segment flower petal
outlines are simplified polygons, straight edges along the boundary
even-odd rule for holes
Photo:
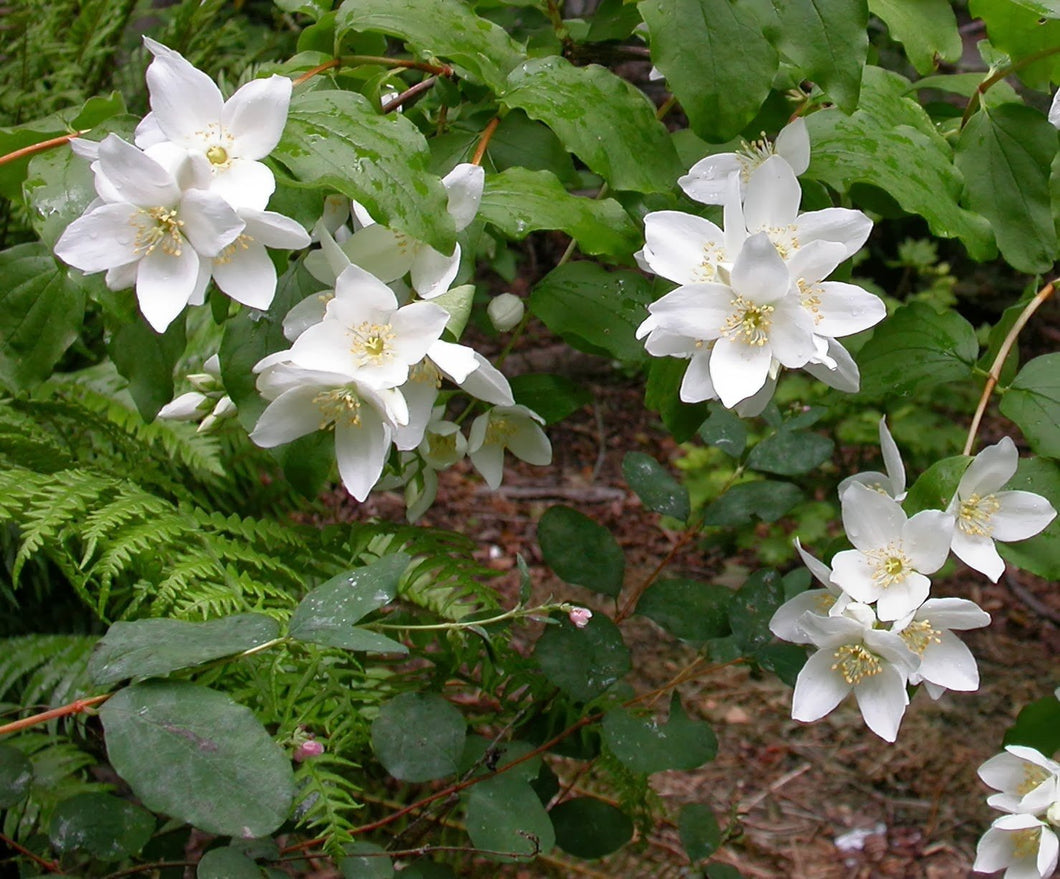
[[[56,255],[69,265],[88,273],[94,273],[139,261],[140,255],[136,248],[136,234],[139,229],[140,212],[134,205],[120,203],[100,205],[72,222],[61,235],[54,248]]]
[[[886,317],[886,307],[880,298],[856,285],[837,282],[823,282],[812,289],[819,303],[813,310],[814,320],[814,332],[827,337],[836,338],[854,334],[874,326]]]
[[[968,647],[949,631],[944,630],[938,632],[922,653],[918,674],[925,680],[955,691],[969,692],[977,690],[979,686],[979,673],[975,659]]]
[[[1032,492],[1020,491],[1003,491],[994,495],[1000,506],[998,510],[991,519],[992,537],[996,540],[1004,542],[1018,541],[1038,534],[1048,526],[1056,516],[1056,511],[1047,499]]]
[[[158,126],[169,140],[185,147],[200,148],[203,142],[201,133],[217,127],[221,119],[223,98],[219,89],[209,76],[195,68],[180,54],[145,36],[144,43],[155,57],[146,70],[146,79],[150,95],[150,104]]]
[[[711,352],[700,349],[690,360],[680,385],[679,398],[685,403],[695,403],[714,399],[718,396],[710,377],[710,360]]]
[[[263,211],[275,189],[275,179],[271,170],[262,162],[239,158],[231,159],[227,168],[214,174],[209,188],[237,210],[248,209],[258,211]]]
[[[1005,563],[998,552],[991,537],[983,535],[970,535],[958,528],[953,533],[951,548],[954,554],[969,567],[987,576],[991,581],[996,583],[1004,572]]]
[[[185,192],[180,204],[180,217],[183,222],[182,231],[192,246],[200,255],[211,258],[215,257],[225,248],[236,240],[245,227],[244,222],[224,200],[211,192],[200,190],[193,190]]]
[[[954,518],[951,514],[936,510],[922,510],[902,525],[901,536],[903,545],[915,570],[925,574],[935,573],[945,563],[954,531]]]
[[[864,678],[854,689],[855,697],[866,725],[877,735],[889,742],[895,741],[908,701],[904,678],[898,671],[888,664],[884,664],[877,674]]]
[[[269,211],[244,210],[239,214],[246,224],[245,232],[255,240],[269,248],[297,250],[308,247],[310,243],[310,237],[300,223],[282,214]]]
[[[322,389],[317,386],[296,386],[281,393],[265,408],[249,438],[260,447],[270,448],[287,443],[318,429],[322,418],[320,409],[313,401]]]
[[[881,621],[897,620],[918,609],[930,594],[930,580],[925,576],[915,571],[911,571],[901,580],[882,589],[876,604],[877,615]]]
[[[645,245],[644,258],[652,272],[679,284],[689,284],[713,281],[716,276],[716,264],[728,261],[724,243],[724,232],[712,222],[703,218],[679,211],[658,211],[645,215]]]
[[[453,218],[457,232],[462,231],[471,223],[478,211],[484,187],[484,169],[480,166],[468,163],[459,163],[442,180],[448,192],[448,212]]]
[[[405,235],[380,224],[372,224],[356,232],[342,245],[342,249],[350,261],[374,275],[382,282],[389,283],[403,276],[411,267],[416,252],[422,245]]]
[[[447,256],[427,246],[420,247],[415,254],[410,269],[412,286],[423,299],[431,299],[441,295],[447,291],[459,272],[461,255],[460,245],[456,244],[453,253]]]
[[[678,184],[687,195],[694,200],[704,204],[720,204],[724,202],[728,180],[731,175],[740,175],[742,168],[741,158],[735,153],[729,152],[707,156],[693,164],[688,173],[678,179]]]
[[[881,548],[899,537],[907,521],[905,514],[894,499],[874,491],[859,483],[852,483],[841,496],[842,516],[846,535],[856,549],[866,551]]]
[[[791,285],[791,277],[787,267],[766,233],[760,231],[747,239],[735,260],[731,273],[731,287],[741,296],[759,304],[773,303],[786,295]]]
[[[335,450],[341,481],[352,496],[359,501],[364,501],[378,480],[382,472],[390,445],[391,429],[384,423],[379,414],[370,404],[363,400],[358,412],[359,418],[357,424],[347,420],[339,420],[335,425]]]
[[[1019,455],[1014,443],[1010,437],[1004,437],[1001,441],[984,449],[975,457],[962,476],[958,485],[957,496],[963,499],[975,494],[982,496],[997,492],[1014,476],[1017,468]]]
[[[122,200],[138,206],[148,208],[173,206],[180,198],[180,190],[174,178],[162,165],[116,135],[110,134],[99,144],[99,165],[107,183]]]
[[[213,261],[212,275],[219,288],[232,299],[244,305],[261,310],[266,310],[274,298],[277,281],[276,270],[263,245],[253,241],[246,243],[241,241],[234,244],[231,256]]]
[[[792,718],[804,722],[811,722],[817,720],[831,712],[851,690],[851,686],[833,669],[835,657],[833,650],[827,648],[818,651],[809,658],[798,675],[794,690],[792,705]]]
[[[752,233],[771,228],[785,227],[795,222],[802,194],[792,166],[780,156],[773,156],[761,164],[751,175],[746,187],[743,207],[747,231]]]
[[[807,125],[804,118],[798,117],[783,128],[779,133],[774,144],[774,151],[788,162],[796,176],[800,175],[806,171],[809,165],[811,148]]]
[[[795,221],[796,233],[800,246],[804,247],[815,241],[821,240],[843,244],[847,258],[851,256],[863,246],[872,228],[872,222],[862,211],[840,208],[829,208],[823,210],[803,213]]]
[[[185,247],[177,254],[168,254],[160,249],[156,249],[144,257],[138,264],[136,287],[136,293],[141,313],[156,332],[163,333],[188,303],[194,292],[199,275],[200,259],[194,249]]]
[[[729,408],[757,393],[766,383],[772,361],[772,354],[767,346],[752,346],[722,338],[715,343],[710,360],[710,378],[723,405]]]
[[[219,117],[224,130],[232,139],[232,154],[243,159],[257,160],[265,157],[275,148],[280,139],[286,122],[292,91],[292,82],[287,76],[273,75],[267,78],[253,80],[241,86],[224,105]]]

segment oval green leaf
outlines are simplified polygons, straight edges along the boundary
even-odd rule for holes
[[[264,836],[275,830],[288,816],[294,792],[293,775],[288,757],[249,710],[219,692],[187,682],[151,681],[126,687],[105,703],[100,711],[109,758],[115,770],[131,787],[147,808],[170,815],[207,832],[226,836]]]
[[[812,432],[781,429],[781,431],[757,444],[751,451],[746,464],[752,469],[782,475],[795,475],[809,472],[831,458],[834,448],[834,443],[831,439]]]
[[[372,747],[379,761],[394,778],[410,782],[423,782],[451,775],[457,771],[464,747],[466,735],[466,724],[460,712],[437,693],[403,693],[382,706],[371,728]]]
[[[804,496],[802,491],[792,483],[773,481],[755,481],[735,485],[705,509],[702,523],[707,526],[730,526],[748,523],[755,517],[767,522],[774,522],[793,508]]]
[[[1025,364],[1002,397],[1000,405],[1001,412],[1017,424],[1036,453],[1054,458],[1060,458],[1060,352],[1037,357]]]
[[[637,716],[622,708],[614,709],[605,715],[603,723],[603,739],[609,750],[631,771],[646,774],[675,769],[680,770],[694,769],[716,758],[718,745],[716,736],[708,723],[688,718],[675,692],[671,700],[669,720],[661,725],[654,718]]]
[[[723,586],[708,584],[689,579],[661,579],[652,584],[637,603],[636,612],[651,619],[679,639],[698,644],[729,635],[728,605],[733,594],[731,590]]]
[[[623,552],[609,531],[583,514],[569,507],[558,505],[548,509],[538,522],[537,535],[545,563],[564,581],[616,597],[622,590],[625,562]]]
[[[262,872],[254,861],[238,850],[228,847],[211,849],[203,855],[196,868],[196,879],[261,879]]]
[[[623,458],[622,469],[626,481],[648,509],[685,522],[688,518],[691,511],[688,490],[671,475],[669,471],[651,456],[638,452],[630,452]]]
[[[555,830],[556,842],[559,847],[570,854],[585,859],[597,859],[616,851],[632,839],[634,827],[631,818],[613,805],[592,797],[576,797],[558,804],[549,813]]]
[[[32,763],[24,753],[16,748],[6,744],[0,746],[0,809],[6,809],[16,804],[25,798],[32,784],[34,775]]]
[[[466,823],[471,842],[476,848],[505,854],[490,854],[491,858],[502,861],[548,852],[555,846],[555,835],[552,822],[533,788],[523,779],[505,773],[475,784],[468,795]]]
[[[620,631],[610,619],[597,613],[584,629],[579,629],[566,620],[546,628],[535,648],[534,657],[547,678],[576,701],[583,702],[591,700],[605,691],[629,671],[631,667],[629,652],[624,643]]]
[[[148,841],[155,828],[155,820],[152,815],[132,803],[106,793],[82,793],[59,803],[52,814],[49,826],[49,839],[59,853],[82,851],[100,860],[116,862],[139,852]]]
[[[691,803],[682,808],[678,821],[679,836],[686,853],[694,863],[710,856],[721,843],[721,832],[715,815],[710,807],[696,803]]]

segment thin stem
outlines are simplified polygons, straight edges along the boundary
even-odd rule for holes
[[[472,165],[480,165],[490,142],[501,121],[499,116],[492,118],[483,131],[471,161]]]
[[[452,76],[454,72],[449,65],[438,65],[402,59],[391,58],[384,56],[362,55],[350,55],[332,59],[311,69],[293,81],[294,86],[300,85],[317,75],[331,69],[368,64],[375,64],[390,67],[419,70],[437,75],[448,77]]]
[[[526,615],[538,612],[551,610],[553,606],[543,606],[539,608],[527,609],[517,607],[498,615],[484,619],[464,622],[464,621],[430,624],[388,624],[378,623],[368,624],[374,629],[403,630],[445,630],[467,628],[474,626],[490,624],[512,618],[518,615]]]
[[[667,554],[633,592],[615,616],[614,622],[618,624],[632,614],[645,591],[652,585],[668,564],[672,561],[676,554],[688,544],[697,531],[697,527],[693,526],[686,529],[675,544],[671,548]]]
[[[57,718],[82,713],[94,706],[102,703],[109,699],[114,694],[108,693],[84,699],[80,699],[66,705],[50,710],[0,726],[0,735],[16,732]]]
[[[91,128],[67,134],[24,147],[0,157],[0,166],[20,159],[67,143],[71,140],[87,133]]]
[[[960,128],[963,129],[980,104],[982,95],[991,87],[1004,79],[1008,76],[1041,59],[1060,52],[1060,46],[1052,46],[1027,56],[1012,64],[994,71],[979,84],[972,96],[962,116]]]
[[[383,110],[384,114],[394,112],[408,101],[417,96],[427,91],[435,85],[439,76],[431,76],[412,86],[399,94],[387,103]]]
[[[47,860],[27,849],[6,835],[0,833],[0,842],[1,842],[33,861],[39,866],[53,874],[65,875],[60,864],[57,862]]]
[[[973,417],[966,442],[962,454],[971,455],[980,424],[991,395],[999,380],[1002,368],[1020,332],[1034,313],[1054,292],[1054,282],[1050,282],[1037,293],[1020,314],[1006,336],[990,368],[984,389]]]

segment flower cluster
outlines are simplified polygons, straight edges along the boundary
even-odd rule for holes
[[[808,166],[810,145],[804,121],[798,119],[781,132],[774,147],[764,142],[748,146],[744,152],[711,156],[696,164],[678,183],[691,198],[709,204],[723,204],[724,229],[703,217],[679,211],[656,211],[645,216],[645,247],[636,256],[641,267],[680,285],[649,306],[649,316],[636,331],[650,355],[689,359],[680,390],[681,400],[691,403],[715,399],[747,416],[759,413],[769,402],[781,367],[806,370],[831,386],[848,391],[858,390],[859,374],[855,363],[837,339],[872,327],[886,315],[881,299],[853,284],[824,280],[842,263],[862,247],[871,229],[871,221],[860,211],[838,208],[800,213],[801,189],[796,176]]]
[[[145,37],[146,46],[154,56],[146,75],[152,110],[137,127],[134,147],[113,133],[99,143],[73,141],[75,151],[91,161],[97,197],[65,231],[54,247],[58,257],[86,273],[106,272],[106,285],[115,291],[134,286],[142,315],[155,330],[162,333],[188,304],[202,304],[210,278],[225,294],[244,305],[265,310],[273,300],[278,276],[265,248],[301,249],[311,243],[307,232],[292,219],[265,209],[276,184],[271,170],[260,161],[277,145],[285,125],[292,89],[291,80],[279,75],[246,83],[226,102],[215,83],[175,51]]]
[[[1030,747],[1009,744],[1003,753],[990,758],[978,770],[979,777],[990,787],[999,792],[987,797],[988,804],[1005,814],[995,820],[980,840],[973,869],[978,872],[989,873],[1005,869],[1005,879],[1041,879],[1052,875],[1057,866],[1060,853],[1060,764]]]
[[[884,420],[880,421],[880,437],[887,473],[864,473],[840,483],[843,526],[853,548],[834,555],[830,568],[795,545],[811,573],[824,587],[802,593],[779,607],[769,627],[780,639],[817,647],[797,678],[791,716],[800,721],[814,721],[829,713],[852,691],[867,726],[887,741],[894,741],[908,702],[907,685],[923,684],[934,700],[946,690],[971,691],[978,689],[978,670],[971,652],[952,632],[987,626],[990,616],[968,599],[930,597],[930,575],[942,568],[951,550],[967,564],[997,581],[1005,566],[993,543],[1020,540],[1041,532],[1057,514],[1047,500],[1030,492],[1000,490],[1016,471],[1019,456],[1010,438],[985,449],[969,464],[946,510],[922,510],[909,518],[899,502],[905,497],[905,470]]]
[[[444,332],[459,335],[458,316],[473,291],[470,287],[449,288],[459,269],[460,245],[448,257],[396,230],[372,222],[356,202],[351,208],[357,230],[352,232],[343,225],[350,211],[332,210],[314,229],[322,248],[307,255],[306,266],[317,279],[334,287],[303,300],[288,313],[283,326],[291,347],[267,356],[255,366],[260,393],[269,401],[250,438],[269,449],[320,429],[333,430],[340,475],[345,488],[360,501],[375,487],[404,487],[410,520],[418,517],[435,498],[438,471],[467,456],[492,489],[502,481],[504,448],[533,465],[551,463],[551,447],[537,414],[516,404],[506,378],[474,349],[441,338]],[[483,170],[478,166],[460,163],[443,181],[450,193],[449,208],[459,230],[467,226],[476,214],[483,187]],[[456,422],[445,419],[445,405],[439,405],[443,378],[491,407],[473,420],[466,438]]]

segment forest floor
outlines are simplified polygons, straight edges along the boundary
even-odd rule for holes
[[[957,562],[956,571],[933,585],[933,595],[971,597],[993,616],[992,624],[963,638],[978,658],[982,684],[976,694],[946,693],[937,703],[918,691],[906,713],[897,743],[887,744],[866,728],[851,698],[818,723],[806,725],[790,719],[791,689],[772,675],[755,676],[743,665],[723,668],[679,687],[688,714],[711,722],[719,740],[718,758],[696,770],[657,773],[649,779],[659,803],[656,827],[618,853],[598,861],[580,861],[555,852],[529,866],[492,866],[480,875],[600,877],[685,877],[705,875],[685,855],[675,826],[680,807],[691,802],[712,806],[721,824],[738,820],[739,833],[707,862],[734,865],[744,877],[793,877],[797,879],[869,879],[873,877],[962,877],[970,875],[976,842],[997,813],[984,804],[988,791],[975,775],[978,765],[1001,749],[1001,737],[1022,705],[1051,693],[1060,680],[1060,592],[1052,584],[1018,572],[995,585]],[[551,595],[613,615],[613,606],[607,598],[560,582],[542,562],[536,539],[536,522],[549,506],[562,503],[589,515],[612,531],[627,555],[626,595],[669,551],[679,536],[660,527],[659,516],[645,509],[624,483],[620,462],[627,451],[643,451],[670,465],[682,453],[653,413],[645,411],[641,384],[615,377],[603,360],[594,374],[590,357],[577,378],[593,391],[596,402],[549,429],[555,457],[550,468],[532,468],[509,457],[503,487],[491,493],[466,463],[442,474],[437,502],[420,523],[464,532],[478,543],[477,560],[504,573],[495,582],[510,604],[519,590],[514,558],[520,553],[529,564],[539,601]],[[628,681],[641,693],[663,685],[696,658],[696,652],[643,617],[632,617],[621,627],[634,662]],[[737,586],[755,563],[749,556],[728,558],[693,542],[675,556],[669,571]],[[358,509],[356,516],[401,520],[404,506],[397,495],[379,494]],[[607,796],[590,781],[564,779],[563,761],[552,764],[562,780]]]

